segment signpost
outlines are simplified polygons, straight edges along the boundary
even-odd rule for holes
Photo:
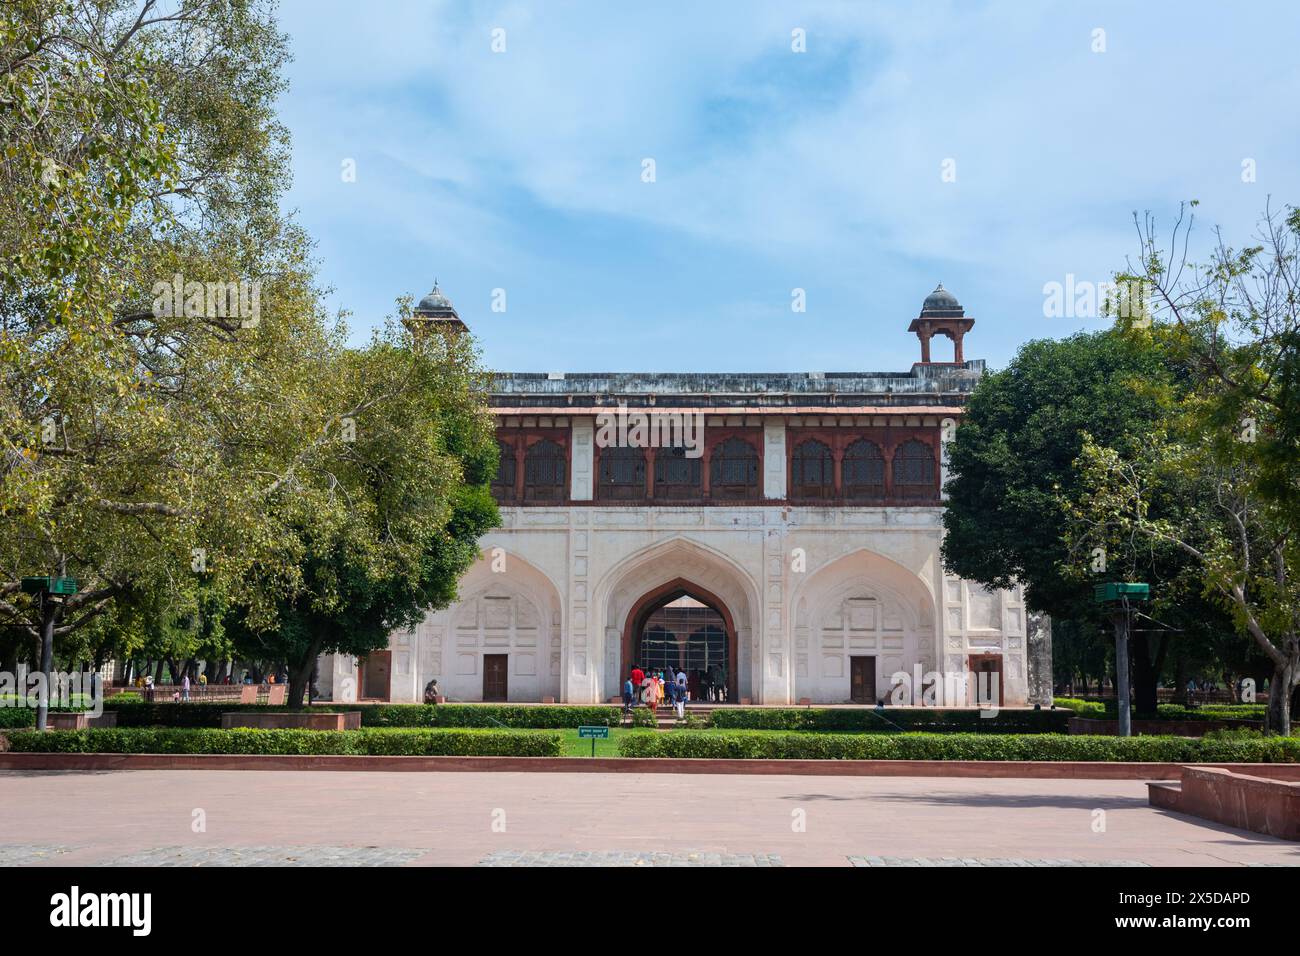
[[[39,691],[36,721],[36,730],[43,731],[47,728],[49,700],[49,682],[52,676],[53,664],[53,635],[59,602],[54,602],[56,606],[51,611],[45,606],[49,597],[55,595],[65,598],[78,593],[78,583],[76,579],[63,576],[31,576],[22,578],[21,589],[23,593],[35,595],[41,618],[41,640],[40,661],[41,673],[45,676],[44,687]],[[61,564],[61,571],[66,569]]]
[[[1128,643],[1130,624],[1130,601],[1149,601],[1149,584],[1112,582],[1095,585],[1095,601],[1110,609],[1115,630],[1117,711],[1119,737],[1131,737]]]
[[[592,752],[590,756],[595,757],[596,739],[608,739],[610,734],[608,726],[595,726],[583,725],[578,728],[580,739],[591,739]]]

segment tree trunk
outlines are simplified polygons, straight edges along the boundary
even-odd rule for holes
[[[302,658],[295,662],[288,669],[288,682],[289,686],[287,698],[289,705],[295,708],[302,707],[305,694],[313,673],[320,650],[321,644],[320,639],[314,639]]]
[[[1242,703],[1240,695],[1239,681],[1236,674],[1230,671],[1225,670],[1222,674],[1230,696],[1231,703],[1236,704]]]
[[[1291,734],[1291,700],[1297,677],[1300,676],[1300,663],[1293,656],[1283,665],[1276,666],[1270,680],[1268,709],[1266,724],[1266,732],[1272,734],[1287,735]]]
[[[49,599],[48,595],[42,594],[42,601],[40,635],[41,635],[40,658],[40,670],[43,676],[44,688],[39,690],[36,720],[37,731],[45,731],[48,723],[49,700],[52,691],[53,649],[54,632],[62,609],[62,604]]]
[[[1152,662],[1147,634],[1138,633],[1131,637],[1130,644],[1133,667],[1134,703],[1137,716],[1150,718],[1157,714],[1157,702],[1158,672]]]

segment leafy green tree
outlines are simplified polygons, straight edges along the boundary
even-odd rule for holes
[[[1058,340],[1035,340],[1024,345],[1006,369],[986,376],[974,391],[948,451],[950,472],[943,553],[948,570],[991,588],[1007,588],[1022,582],[1029,607],[1074,622],[1081,660],[1096,661],[1086,648],[1090,636],[1109,629],[1092,597],[1094,582],[1134,577],[1173,589],[1184,560],[1167,550],[1092,552],[1076,542],[1077,507],[1090,490],[1076,464],[1089,434],[1122,449],[1136,450],[1148,423],[1166,414],[1181,387],[1160,355],[1111,330]],[[1182,623],[1205,611],[1203,603],[1166,602],[1159,615],[1169,628],[1138,629],[1133,637],[1136,701],[1139,714],[1154,714],[1158,683],[1172,636]]]
[[[1180,550],[1197,571],[1204,593],[1215,597],[1271,663],[1268,722],[1271,730],[1288,735],[1294,698],[1300,695],[1300,477],[1295,466],[1300,459],[1300,270],[1300,211],[1290,206],[1281,215],[1267,208],[1260,221],[1258,244],[1235,249],[1220,238],[1206,265],[1196,265],[1186,257],[1193,220],[1180,215],[1167,247],[1159,239],[1151,217],[1139,226],[1142,244],[1139,266],[1119,279],[1144,284],[1149,291],[1151,328],[1129,328],[1127,337],[1153,354],[1167,357],[1192,383],[1173,411],[1146,428],[1141,445],[1120,449],[1101,439],[1089,444],[1082,462],[1094,491],[1085,509],[1101,534],[1128,541],[1140,540]],[[1161,507],[1158,501],[1171,488],[1177,489],[1182,508]],[[1162,251],[1184,249],[1178,256]]]
[[[496,467],[497,446],[485,401],[485,382],[469,340],[452,334],[413,334],[393,324],[365,349],[340,355],[338,371],[325,380],[338,389],[335,405],[351,410],[341,419],[349,440],[331,444],[332,453],[293,473],[294,497],[311,487],[315,511],[309,524],[294,510],[272,516],[290,550],[299,555],[294,589],[276,589],[275,613],[263,622],[239,612],[232,628],[243,656],[287,662],[291,704],[300,705],[320,653],[362,655],[387,646],[391,630],[416,624],[430,608],[444,607],[454,599],[457,580],[479,554],[477,539],[499,520],[488,486]]]
[[[291,586],[296,555],[284,551],[265,517],[269,503],[304,459],[329,453],[320,435],[339,412],[316,387],[341,347],[341,328],[327,323],[318,308],[306,236],[278,210],[287,180],[287,137],[273,115],[287,49],[265,1],[195,0],[162,8],[153,0],[15,0],[0,7],[0,486],[0,624],[39,642],[40,669],[50,672],[56,646],[124,600],[188,592],[197,579],[248,603],[266,590],[237,594],[252,567]],[[69,598],[38,601],[21,592],[21,577],[50,574],[75,577],[81,590]],[[303,495],[296,507],[307,524],[315,502]]]
[[[1247,453],[1232,459],[1195,424],[1195,411],[1147,429],[1142,446],[1126,456],[1097,444],[1087,444],[1081,457],[1082,471],[1091,489],[1081,503],[1081,513],[1093,517],[1090,539],[1110,542],[1115,547],[1142,541],[1181,551],[1198,567],[1207,592],[1217,597],[1275,665],[1269,691],[1269,728],[1278,733],[1290,734],[1290,697],[1300,671],[1300,646],[1297,642],[1297,609],[1300,604],[1300,551],[1284,520],[1281,508],[1252,495],[1258,476]],[[1164,492],[1181,485],[1199,506],[1170,510],[1154,504]]]

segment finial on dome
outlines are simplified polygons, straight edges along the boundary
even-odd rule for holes
[[[467,332],[467,327],[448,298],[440,289],[438,281],[436,278],[431,291],[422,298],[413,310],[410,322],[423,327],[435,326],[447,328],[457,332]]]

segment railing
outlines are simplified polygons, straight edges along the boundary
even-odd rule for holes
[[[288,687],[283,684],[257,684],[253,685],[241,684],[202,684],[192,683],[187,698],[181,684],[155,684],[152,689],[152,699],[148,688],[133,685],[129,686],[106,688],[106,695],[109,699],[116,694],[132,693],[154,702],[169,702],[179,697],[182,701],[195,702],[239,702],[245,689],[251,687],[256,688],[257,703],[266,703],[273,687]]]

